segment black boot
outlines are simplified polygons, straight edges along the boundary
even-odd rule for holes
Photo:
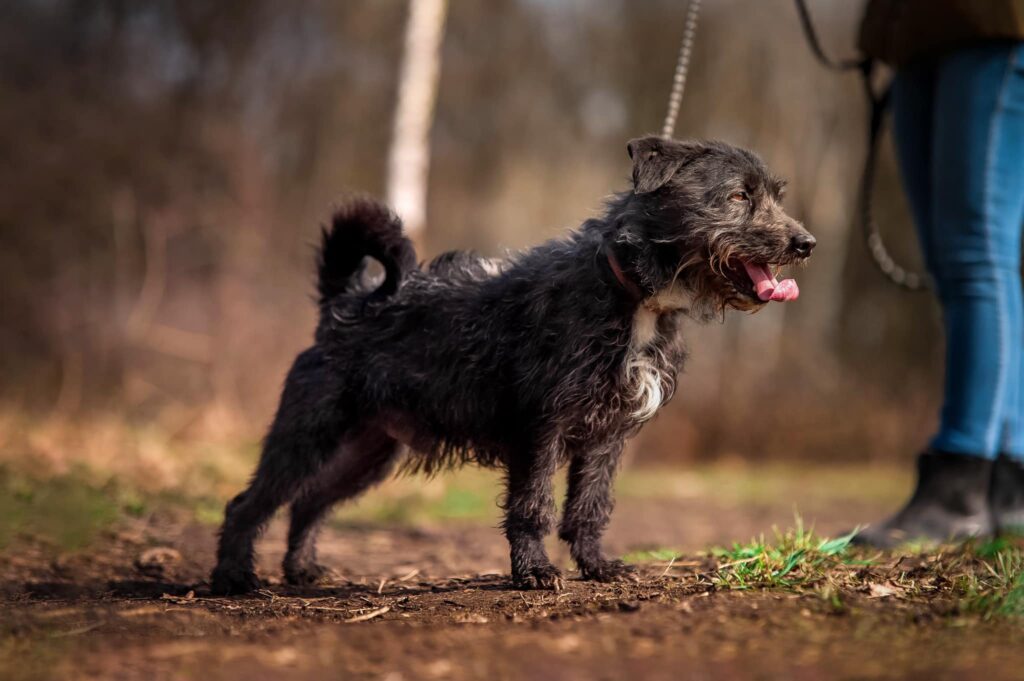
[[[882,548],[891,548],[910,541],[921,540],[936,542],[955,541],[991,534],[993,528],[988,503],[988,495],[993,465],[993,461],[977,457],[933,451],[918,456],[918,485],[906,506],[891,518],[877,525],[866,528],[853,539],[854,543]]]
[[[993,523],[997,532],[1005,534],[1024,534],[1024,460],[1001,455],[993,466],[989,499]]]

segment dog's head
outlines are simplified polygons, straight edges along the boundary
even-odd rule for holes
[[[720,310],[727,307],[753,311],[771,300],[793,300],[799,293],[794,281],[775,279],[779,268],[806,260],[817,241],[800,223],[786,214],[781,204],[785,183],[771,174],[757,155],[721,142],[686,142],[647,136],[630,141],[627,148],[633,163],[634,192],[630,200],[640,233],[631,236],[644,242],[651,273],[650,287],[677,282],[690,291],[698,305]]]

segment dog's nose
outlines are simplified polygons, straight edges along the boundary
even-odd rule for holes
[[[816,241],[815,237],[808,233],[802,233],[791,238],[791,250],[803,257],[809,256],[816,245]]]

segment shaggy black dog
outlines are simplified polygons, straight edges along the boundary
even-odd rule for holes
[[[559,466],[568,464],[568,492],[559,532],[585,579],[605,581],[632,577],[632,568],[603,554],[600,541],[612,510],[612,482],[625,440],[672,397],[684,356],[679,333],[683,317],[713,318],[729,307],[753,311],[769,299],[787,300],[796,297],[795,282],[775,280],[775,268],[807,258],[815,239],[779,207],[783,186],[754,154],[719,142],[681,142],[650,137],[632,141],[633,189],[612,198],[603,217],[587,221],[580,230],[499,262],[464,253],[446,253],[422,271],[396,217],[377,202],[357,199],[338,211],[323,238],[319,264],[320,319],[314,345],[300,354],[291,369],[252,484],[228,504],[212,581],[215,594],[243,593],[258,588],[252,545],[269,517],[283,504],[291,503],[291,522],[283,573],[291,584],[312,584],[325,573],[315,557],[315,532],[327,509],[384,479],[397,465],[429,473],[468,462],[504,468],[507,478],[503,527],[511,547],[511,575],[517,588],[560,589],[562,574],[548,559],[542,542],[554,523],[553,476]],[[376,259],[385,269],[384,281],[374,289],[362,283],[366,258]]]

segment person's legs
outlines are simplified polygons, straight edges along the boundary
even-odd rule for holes
[[[961,51],[902,70],[894,83],[893,102],[897,148],[904,180],[927,264],[943,307],[947,353],[945,396],[940,425],[930,450],[920,457],[918,483],[910,502],[892,518],[859,534],[858,541],[887,547],[917,537],[939,540],[983,534],[993,529],[989,505],[992,459],[1001,451],[1018,451],[1022,338],[1022,317],[1019,267],[1021,222],[1024,217],[1024,167],[1019,163],[1024,151],[1024,71],[1018,67],[1018,49],[1007,44]]]
[[[995,528],[999,533],[1024,534],[1024,447],[1022,432],[1024,425],[1024,402],[1021,394],[1024,389],[1023,367],[1019,352],[1016,358],[1018,364],[1014,371],[1019,380],[1009,386],[1006,401],[1007,418],[1000,456],[994,463],[989,493],[990,510]],[[1020,287],[1011,287],[1010,309],[1018,312],[1022,309]],[[1024,322],[1019,315],[1010,327],[1020,333]],[[1015,340],[1018,350],[1022,341],[1019,337]]]
[[[943,307],[946,335],[946,382],[940,429],[932,443],[933,449],[991,459],[1010,446],[1022,455],[1019,392],[1021,355],[1024,350],[1021,304],[1020,254],[1024,199],[1024,72],[1020,65],[1024,50],[1014,45],[993,45],[957,51],[939,60],[935,83],[931,170],[932,176],[930,261]]]
[[[972,123],[965,131],[950,117],[950,125],[936,130],[936,198],[933,210],[946,219],[936,221],[936,252],[942,254],[939,266],[948,333],[947,382],[941,429],[934,441],[935,446],[993,457],[999,455],[992,469],[988,498],[992,523],[998,532],[1024,530],[1024,319],[1020,274],[1022,225],[1024,212],[1024,45],[966,51],[947,61],[944,88],[936,102]],[[995,99],[979,81],[1000,81]],[[985,150],[964,156],[957,147]],[[968,192],[955,191],[965,185]]]
[[[1016,285],[1008,287],[1007,309],[1011,312],[1009,323],[1011,339],[1011,347],[1015,348],[1009,369],[1009,380],[1004,401],[1005,407],[1005,418],[1000,453],[1024,464],[1024,295],[1018,269]]]

